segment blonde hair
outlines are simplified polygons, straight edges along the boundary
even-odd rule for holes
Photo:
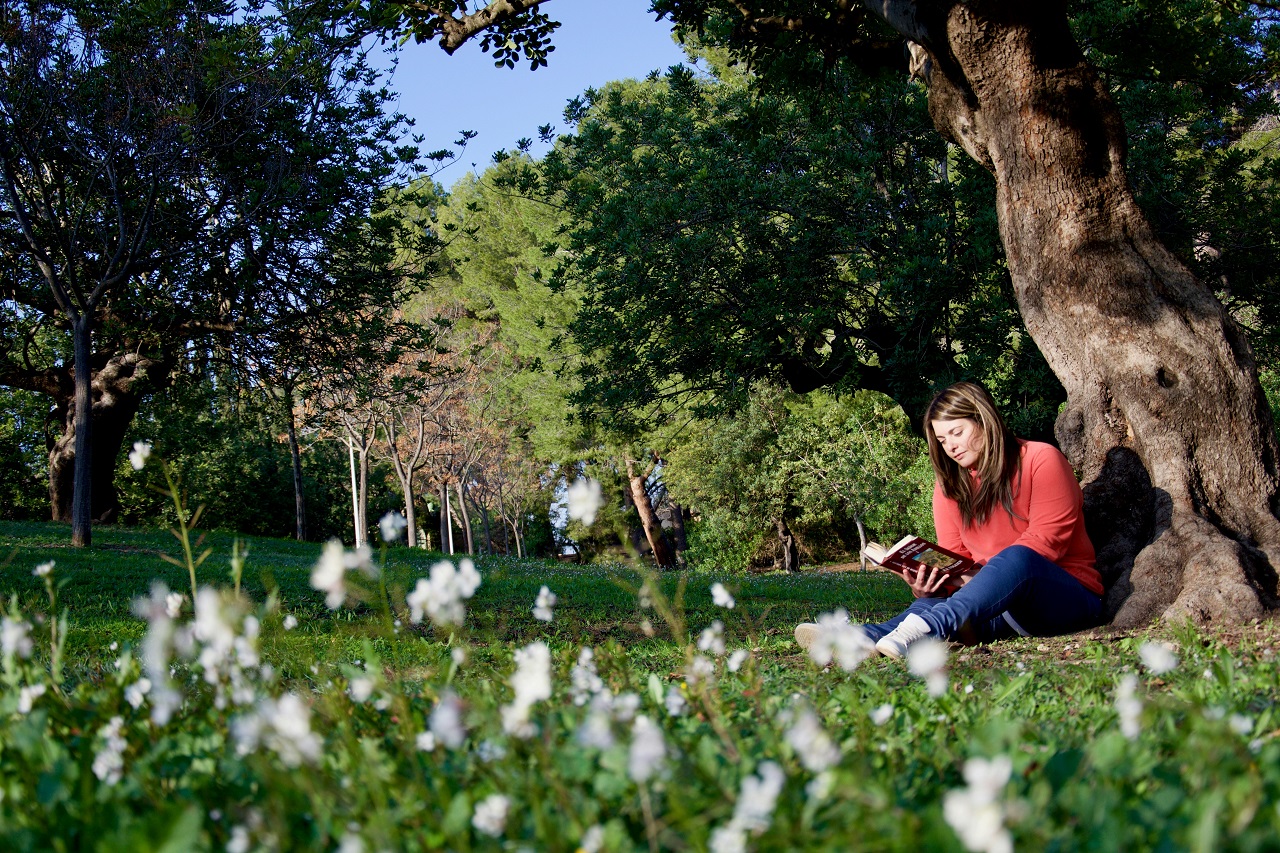
[[[1020,473],[1020,446],[1017,438],[1004,422],[989,392],[980,385],[970,382],[959,382],[947,388],[935,396],[926,410],[924,424],[931,462],[945,495],[958,503],[965,527],[971,527],[985,523],[998,504],[1014,519],[1013,498],[1016,491],[1014,481]],[[933,428],[933,420],[971,420],[977,425],[982,444],[978,461],[973,470],[979,475],[980,482],[975,492],[969,473],[945,453]]]

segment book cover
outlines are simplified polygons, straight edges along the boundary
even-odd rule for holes
[[[907,536],[890,548],[885,548],[877,543],[869,543],[863,553],[872,564],[881,569],[899,571],[910,569],[914,572],[922,566],[936,568],[949,577],[977,571],[981,565],[970,559],[917,536]]]

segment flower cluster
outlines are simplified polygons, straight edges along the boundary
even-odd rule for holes
[[[551,663],[549,646],[539,640],[519,650],[515,654],[516,671],[509,682],[515,694],[511,704],[505,706],[501,709],[504,731],[517,737],[526,738],[536,733],[536,729],[530,721],[530,712],[534,704],[550,698],[552,690],[550,668]]]
[[[321,755],[322,740],[310,727],[311,712],[308,704],[295,694],[290,693],[278,698],[262,697],[252,711],[233,720],[231,730],[238,754],[247,755],[256,751],[260,745],[264,745],[278,756],[281,762],[290,768],[299,766],[304,762],[315,763]]]
[[[818,636],[809,649],[809,655],[818,666],[826,667],[834,660],[844,671],[852,671],[865,660],[877,653],[874,645],[860,625],[852,624],[847,613],[843,608],[818,617]]]
[[[1012,762],[1007,756],[999,756],[993,759],[973,758],[966,762],[962,772],[968,787],[948,792],[943,801],[944,818],[968,850],[983,853],[1013,853],[1012,837],[1005,825],[1007,811],[1000,797],[1011,776]]]
[[[579,521],[588,526],[594,524],[596,516],[605,503],[601,484],[595,479],[579,479],[569,486],[566,494],[568,515],[570,519]]]
[[[426,615],[436,627],[449,627],[461,625],[465,619],[465,608],[463,601],[472,597],[480,585],[481,577],[471,559],[463,559],[456,568],[450,561],[439,561],[431,567],[429,579],[420,578],[415,587],[405,598],[410,610],[410,620],[415,624],[420,623]]]
[[[347,551],[339,540],[331,539],[325,545],[319,560],[313,569],[310,580],[312,587],[325,593],[325,602],[327,607],[332,610],[339,608],[347,597],[346,575],[349,570],[360,569],[371,575],[375,572],[372,562],[372,553],[366,544],[352,551]]]
[[[763,761],[758,768],[758,774],[744,777],[732,819],[726,825],[717,829],[712,835],[709,846],[712,853],[728,853],[745,850],[747,833],[758,835],[769,829],[778,798],[785,784],[785,774],[780,765],[771,761]]]

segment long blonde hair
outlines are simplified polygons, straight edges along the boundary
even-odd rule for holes
[[[980,385],[970,382],[959,382],[947,388],[935,396],[926,410],[924,424],[932,465],[947,497],[958,503],[965,527],[972,527],[985,523],[998,504],[1014,519],[1013,500],[1016,490],[1014,480],[1019,477],[1021,449],[1017,438],[1004,422],[990,394]],[[977,424],[983,444],[975,470],[981,480],[975,492],[972,486],[969,473],[945,452],[933,428],[933,420],[955,420],[968,419]]]

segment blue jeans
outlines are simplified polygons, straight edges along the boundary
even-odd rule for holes
[[[934,637],[952,639],[967,622],[977,642],[988,642],[1017,635],[1050,636],[1073,632],[1096,625],[1101,616],[1101,598],[1087,589],[1072,575],[1026,546],[1010,546],[992,557],[968,583],[948,598],[917,598],[905,611],[884,623],[863,626],[873,642],[887,634],[912,613],[919,615],[929,626]]]

